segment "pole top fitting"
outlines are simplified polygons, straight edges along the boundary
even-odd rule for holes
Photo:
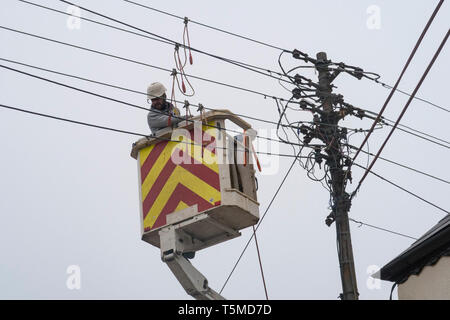
[[[327,60],[327,56],[326,52],[320,52],[316,54],[316,58],[319,60],[325,61]]]

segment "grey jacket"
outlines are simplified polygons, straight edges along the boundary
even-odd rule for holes
[[[183,120],[180,116],[175,116],[174,118],[173,105],[167,102],[165,102],[163,110],[151,109],[147,117],[148,124],[153,134],[156,134],[160,130],[164,128],[168,127],[169,114],[172,115],[171,120],[171,125],[177,124]]]

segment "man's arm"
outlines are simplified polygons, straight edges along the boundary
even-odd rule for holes
[[[152,131],[154,132],[158,130],[163,128],[168,127],[168,125],[169,115],[166,114],[158,111],[158,112],[150,110],[149,114],[148,115],[148,123]],[[180,122],[184,119],[172,116],[171,119],[171,124],[175,124]]]

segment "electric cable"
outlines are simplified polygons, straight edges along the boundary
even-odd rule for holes
[[[145,37],[154,40],[163,42],[167,44],[171,44],[175,43],[174,41],[170,42],[162,39],[156,38],[151,37],[144,35],[128,30],[120,28],[83,17],[78,17],[81,19],[104,26],[116,29],[122,31],[131,33],[136,35]],[[23,0],[18,0],[24,3],[32,5],[59,13],[66,15],[70,15],[70,14],[62,11],[51,8],[31,2]],[[246,65],[248,66],[256,68],[283,76],[283,75],[271,70],[267,70],[267,69],[250,65]],[[288,73],[300,67],[296,67],[287,72]],[[449,143],[447,141],[437,138],[436,139]],[[383,85],[389,87],[389,86],[381,82],[379,82]],[[293,78],[285,73],[284,75],[288,77]],[[245,63],[234,61],[232,61],[238,63],[245,64]],[[226,59],[221,57],[216,56],[217,58]],[[398,129],[408,133],[406,130]],[[429,102],[422,99],[418,99],[427,102]],[[285,50],[286,53],[291,51]],[[302,67],[308,67],[306,66],[299,66]],[[408,95],[408,94],[401,91],[403,93]],[[164,71],[168,71],[167,69]],[[378,82],[380,81],[374,80]],[[267,96],[269,95],[265,95],[265,97]],[[422,133],[426,135],[428,134]],[[254,93],[252,89],[253,94]],[[191,76],[194,77],[196,76]]]
[[[257,248],[257,254],[259,262],[262,279],[265,293],[266,299],[267,300],[269,300],[266,283],[265,280],[263,268],[261,258],[259,247],[256,234],[255,226],[253,225],[252,227],[255,240],[256,250]]]
[[[82,89],[59,82],[38,76],[22,71],[2,65],[0,67],[12,71],[35,78],[48,82],[61,86],[74,90],[108,100],[123,104],[132,107],[145,110],[147,111],[148,109],[141,107],[137,105],[133,104],[106,96]],[[207,124],[203,125],[221,130],[233,132],[233,130],[221,128],[219,127]],[[188,119],[174,115],[171,117],[175,118],[182,119],[181,120],[193,123],[196,121]],[[260,152],[261,154],[274,155],[274,153],[268,152]],[[157,110],[152,110],[152,112],[159,113],[164,113]],[[320,145],[309,145],[306,147],[316,147]],[[295,157],[295,155],[288,155],[291,157]],[[241,133],[236,131],[234,132]]]
[[[386,158],[379,156],[379,159],[404,168],[415,172],[429,177],[436,180],[449,184],[450,184],[450,181],[446,180],[430,174],[411,167],[409,166],[404,165],[395,161],[390,160]],[[375,156],[375,154],[363,150],[361,151],[369,156]],[[354,146],[347,144],[344,145],[347,146],[352,149],[357,150],[358,148]],[[368,165],[366,168],[367,169]]]
[[[257,226],[255,229],[255,233],[257,229],[258,229],[267,213],[276,197],[285,181],[292,169],[297,160],[301,153],[298,153],[284,177],[282,181],[274,195],[271,200]],[[241,260],[253,237],[254,233],[250,237],[241,253],[228,276],[219,293],[221,294],[224,289],[229,281],[237,266]],[[371,225],[363,223],[368,226],[373,227],[385,231],[394,233],[398,235],[405,236],[414,239],[414,238],[389,230]],[[428,201],[395,184],[394,185],[422,200],[434,206],[436,206]],[[386,179],[378,175],[376,175],[389,183],[394,184]],[[365,168],[356,163],[354,164],[360,167]],[[376,173],[370,172],[374,175]],[[442,210],[444,209],[437,207]],[[357,223],[362,223],[358,221]],[[352,220],[354,219],[349,219]]]
[[[398,118],[395,124],[392,128],[376,155],[369,166],[366,170],[359,182],[357,188],[353,191],[352,196],[354,196],[361,186],[362,183],[366,177],[368,173],[374,165],[377,159],[380,155],[396,128],[409,106],[412,100],[412,98],[418,91],[433,65],[439,55],[447,40],[450,34],[450,28],[446,34],[437,50],[431,60],[418,83],[415,88],[411,96],[408,100]]]
[[[188,20],[189,22],[217,31],[224,33],[243,39],[268,47],[279,50],[282,50],[289,51],[280,47],[276,46],[260,41],[244,36],[234,33],[215,27],[189,19]],[[127,0],[123,0],[126,2],[145,8],[151,10],[174,17],[180,19],[184,21],[185,18],[176,15],[151,7],[142,4]]]
[[[428,100],[415,96],[414,99],[421,101],[427,104],[439,109],[450,113],[450,110],[444,107],[438,105]],[[384,87],[388,89],[392,89],[393,87],[387,84],[377,80],[373,80],[376,82],[380,84]],[[397,88],[395,90],[405,95],[410,97],[412,95],[408,93]]]
[[[355,220],[349,217],[349,220],[361,226],[363,225],[376,229],[386,232],[391,233],[397,235],[415,240],[419,240],[417,238],[407,235],[397,232],[387,229],[379,227],[363,222]]]
[[[85,81],[118,89],[130,92],[147,96],[148,93],[126,88],[119,86],[106,83],[78,76],[44,68],[12,60],[3,58],[0,57],[0,61],[3,61],[24,66],[39,70],[56,74],[76,79]],[[277,124],[277,122],[257,118],[245,115],[239,114],[234,113],[235,115],[253,120],[271,124]],[[262,136],[257,135],[256,138],[283,143],[288,143],[284,141]],[[218,111],[218,109],[203,107],[205,109],[213,111]],[[360,129],[358,129],[345,128],[350,131],[356,131]],[[231,132],[240,133],[240,132],[229,129],[225,129]],[[190,104],[193,106],[199,107],[199,104]],[[173,101],[180,103],[184,102],[177,100]],[[146,111],[150,111],[146,108],[140,108]],[[313,122],[307,121],[302,122],[305,123],[311,123]],[[299,127],[292,127],[296,129]],[[291,142],[287,144],[292,144]],[[282,125],[286,127],[286,125]]]
[[[193,142],[189,142],[164,138],[159,137],[135,132],[108,127],[85,122],[55,116],[38,112],[15,107],[4,104],[0,104],[1,109],[2,108],[43,117],[52,119],[62,121],[94,128],[117,132],[132,135],[138,136],[149,139],[151,138],[165,141],[174,142],[196,146],[203,147],[203,144],[197,144]],[[296,157],[295,155],[287,154],[272,153],[268,152],[254,151],[255,153],[260,154],[275,156],[286,157],[291,158]],[[245,150],[236,150],[236,152],[253,152],[249,149]],[[216,146],[213,148],[227,150],[227,148]]]
[[[143,137],[145,137],[149,135],[123,130],[98,125],[79,121],[74,120],[55,116],[37,112],[29,110],[27,110],[3,104],[0,104],[0,107],[3,108],[21,112],[39,116],[53,119],[67,122],[85,126],[101,129],[106,130],[133,135]]]
[[[246,63],[219,56],[182,44],[168,38],[146,30],[114,18],[108,16],[92,10],[64,0],[58,0],[61,2],[77,7],[100,17],[110,20],[128,27],[153,36],[159,39],[151,38],[150,39],[162,42],[162,43],[168,43],[191,50],[195,52],[200,53],[243,68],[272,78],[277,79],[277,77],[273,76],[272,73],[282,75],[275,71],[271,70]],[[27,4],[36,5],[34,3],[22,0],[18,0]],[[55,9],[51,10],[60,13],[70,15],[63,12]],[[37,6],[46,9],[50,8],[43,6],[39,5]],[[105,24],[101,24],[104,26],[109,26]],[[93,22],[93,19],[88,21]],[[266,72],[256,71],[261,70]],[[118,30],[122,29],[114,28]],[[137,35],[139,34],[133,33]]]
[[[442,4],[443,4],[443,0],[440,0],[434,11],[428,21],[420,36],[407,60],[407,61],[401,72],[399,77],[396,82],[393,88],[388,96],[377,117],[373,123],[371,129],[353,158],[352,161],[355,161],[360,152],[367,140],[370,136],[376,124],[380,119],[387,106],[390,101],[404,74],[421,43],[426,33],[434,19]]]
[[[126,32],[139,36],[148,38],[153,40],[162,42],[171,45],[177,43],[171,39],[170,41],[159,38],[150,37],[145,35],[121,28],[83,17],[78,18],[107,27]],[[277,74],[283,77],[283,75],[275,71],[230,59],[214,55],[209,54],[200,50],[193,49],[198,52],[206,54],[224,61],[236,64],[240,66],[245,66],[257,69],[262,70],[269,73],[269,77],[272,74]],[[18,0],[24,3],[32,5],[55,12],[66,15],[70,15],[71,14],[55,9],[51,8],[31,2],[24,0]],[[262,44],[267,45],[267,44],[262,42],[251,39],[227,32],[223,30],[199,23],[192,20],[188,19],[188,21],[230,34],[252,41]],[[186,19],[157,9],[145,6],[144,5],[125,0],[126,1],[146,8],[173,16],[180,19],[184,20]],[[413,98],[424,102],[448,112],[450,111],[429,101],[418,97]],[[389,88],[394,88],[382,82],[377,79],[373,79],[366,76],[366,77],[380,84],[384,87]],[[293,53],[289,50],[277,47],[273,47],[286,52]],[[406,95],[410,96],[411,95],[399,89],[394,89]],[[301,66],[293,68],[296,69],[302,67],[308,67],[315,68],[312,66]],[[371,72],[363,72],[364,74],[367,73],[371,74]],[[268,75],[264,73],[260,73],[266,76]],[[339,65],[340,64],[332,63],[331,64]],[[291,77],[285,74],[284,76]],[[186,46],[184,47],[191,48]]]
[[[381,119],[375,123],[379,124],[380,120],[385,126],[392,126],[386,122],[396,123],[388,118],[382,117],[378,117],[378,114],[369,110],[359,108],[351,107],[357,110],[361,110],[362,112],[366,112],[377,116],[375,119]],[[402,124],[399,124],[400,127],[406,128],[415,132],[429,137],[445,143],[450,145],[450,142],[432,135],[426,133],[412,128]],[[444,145],[440,143],[426,138],[409,131],[405,129],[399,128],[399,130],[411,135],[415,136],[430,142],[446,148],[450,148],[449,146]],[[292,69],[286,72],[283,67],[281,63],[281,57],[284,52],[281,52],[278,59],[278,63],[280,68],[286,76]],[[368,129],[369,132],[373,131],[373,129]],[[297,84],[291,81],[293,85]],[[282,85],[283,88],[287,89]],[[343,103],[347,106],[348,104]],[[365,142],[368,138],[367,136]],[[312,80],[307,79],[310,81]],[[301,110],[304,111],[306,110]]]
[[[386,182],[413,196],[422,201],[436,208],[441,211],[445,212],[446,214],[450,214],[450,212],[446,210],[416,194],[408,190],[389,180],[376,173],[373,170],[367,171],[372,174]],[[367,169],[365,167],[355,163],[352,164],[355,165],[363,169]]]
[[[57,40],[52,39],[22,31],[2,26],[0,28],[6,30],[29,36],[63,45],[72,47],[90,52],[129,62],[161,70],[163,71],[172,72],[172,70],[149,64],[135,60],[123,57],[118,56],[100,51],[94,50],[89,48],[83,47],[68,43]],[[242,88],[208,79],[203,78],[189,75],[194,78],[194,77],[204,81],[210,82],[221,85],[230,87],[236,89],[245,91],[263,96],[266,98],[271,96],[267,94],[248,89]],[[281,101],[285,101],[283,98],[271,97]],[[268,123],[275,124],[277,123],[271,121],[264,121]],[[246,116],[248,118],[259,121],[258,119]],[[299,102],[291,102],[295,104],[299,104]]]
[[[71,47],[102,55],[117,59],[152,68],[167,72],[172,73],[173,70],[153,65],[135,60],[100,51],[72,44],[49,38],[26,32],[6,27],[0,25],[0,28],[6,30],[29,36],[48,41]],[[189,74],[185,74],[194,79],[195,79],[220,85],[242,91],[262,96],[265,98],[274,96],[267,94],[258,91],[237,86],[201,77]],[[283,98],[277,98],[283,100]]]
[[[409,126],[400,123],[399,122],[398,127],[402,127],[408,129],[408,130],[405,130],[400,128],[398,129],[402,131],[409,134],[414,135],[413,133],[408,131],[409,130],[410,130],[414,132],[434,139],[450,145],[450,142],[441,138],[435,136],[424,132],[413,128]],[[378,124],[386,125],[387,126],[391,126],[391,124],[395,124],[395,121],[394,121],[383,116],[379,122]],[[367,109],[358,108],[358,110],[377,116],[379,114]]]
[[[432,143],[446,148],[449,149],[450,147],[444,144],[432,140],[415,133],[402,128],[402,127],[406,127],[413,131],[421,133],[423,135],[429,136],[437,140],[442,141],[445,143],[450,145],[448,141],[442,139],[431,135],[406,126],[399,123],[397,125],[397,129],[401,131]],[[385,125],[390,127],[394,127],[393,126],[392,124],[382,123]],[[391,120],[385,119],[385,120],[390,122],[395,124],[395,122]]]
[[[257,229],[258,229],[267,213],[283,185],[295,164],[297,160],[297,159],[300,155],[300,151],[296,156],[294,155],[295,158],[290,167],[286,173],[275,193],[268,205],[265,211],[256,227],[254,232],[247,242],[247,243],[239,257],[222,287],[219,293],[220,294],[222,293],[232,275],[240,261],[245,252],[254,236],[256,233]]]

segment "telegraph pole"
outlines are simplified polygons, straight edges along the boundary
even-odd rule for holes
[[[325,158],[328,166],[331,178],[330,182],[333,204],[332,211],[326,221],[328,226],[335,222],[336,226],[338,249],[338,254],[343,292],[340,296],[342,300],[357,300],[359,295],[357,287],[356,277],[348,216],[351,204],[350,196],[345,190],[347,180],[351,179],[350,166],[348,160],[343,156],[341,140],[346,140],[347,132],[337,126],[339,121],[345,115],[340,111],[334,111],[333,106],[342,96],[332,94],[332,87],[331,83],[340,72],[337,70],[332,73],[328,70],[327,56],[325,52],[319,52],[316,56],[315,66],[318,72],[319,84],[318,82],[317,94],[321,101],[320,120],[318,124],[318,133],[313,136],[322,140],[326,146],[325,151],[327,155]],[[344,166],[348,167],[344,171]]]

